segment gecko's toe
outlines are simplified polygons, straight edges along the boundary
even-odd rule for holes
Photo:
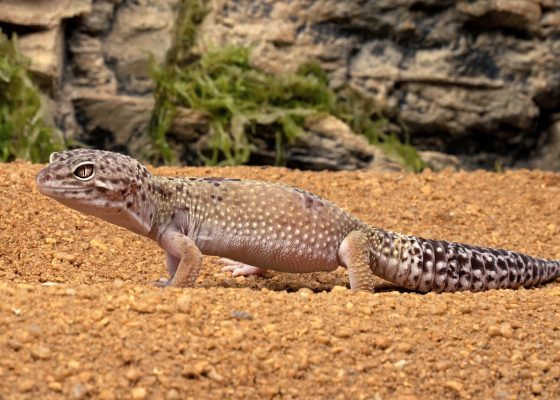
[[[152,282],[154,286],[159,287],[165,287],[169,286],[170,282],[170,280],[162,277],[158,280],[153,282]]]
[[[261,268],[245,264],[240,262],[225,258],[220,258],[218,262],[224,266],[221,269],[222,272],[232,272],[232,277],[241,276],[247,276],[254,275],[261,276],[265,274],[266,270]]]

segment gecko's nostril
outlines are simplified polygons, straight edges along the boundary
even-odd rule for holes
[[[50,181],[52,178],[53,177],[49,174],[46,174],[43,178],[44,181]]]

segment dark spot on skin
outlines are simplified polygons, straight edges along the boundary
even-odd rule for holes
[[[194,181],[198,179],[194,177],[190,177],[189,179],[190,181]]]
[[[181,186],[177,186],[176,189],[177,192],[181,192],[183,189],[183,187]]]
[[[497,263],[498,267],[503,271],[507,271],[508,269],[507,264],[505,260],[501,258],[498,258]]]
[[[212,194],[211,197],[213,199],[217,198],[216,197],[216,196]]]
[[[474,255],[472,258],[471,263],[473,271],[474,270],[482,270],[484,267],[478,255]]]
[[[144,192],[143,193],[142,191],[141,196],[142,201],[145,201],[146,200],[146,196]]]
[[[109,182],[111,182],[113,184],[117,185],[122,183],[123,184],[128,184],[131,182],[126,178],[116,178],[114,179],[110,179]]]
[[[216,182],[215,182],[212,184],[216,187],[219,187],[220,185],[220,183]]]
[[[313,199],[312,197],[308,195],[304,195],[304,203],[306,208],[311,208],[311,207],[313,204]]]
[[[103,187],[97,187],[97,190],[101,193],[106,193],[107,191],[107,189]]]
[[[104,207],[108,207],[106,208],[110,207],[110,201],[109,203],[108,201],[104,203]]]
[[[222,197],[220,196],[218,196],[217,199],[218,201],[222,201]]]
[[[486,258],[485,256],[485,267],[487,271],[495,272],[496,271],[496,267],[494,263],[492,258]]]
[[[222,181],[226,178],[216,177],[204,177],[203,180],[207,182],[212,183]]]
[[[213,183],[216,186],[220,186],[215,184],[219,182],[230,181],[240,181],[240,179],[234,178],[213,177],[212,177],[205,177],[201,180],[209,183]]]
[[[132,202],[127,202],[126,205],[127,208],[131,208],[133,204]]]
[[[185,207],[186,211],[189,212],[190,211],[190,207],[186,206]]]

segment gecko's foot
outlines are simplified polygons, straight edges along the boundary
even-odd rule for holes
[[[224,266],[221,269],[222,272],[232,272],[232,277],[241,276],[248,276],[253,275],[262,276],[266,274],[266,270],[258,267],[253,266],[236,261],[226,258],[221,258],[217,261]]]
[[[170,279],[167,279],[162,277],[158,280],[153,282],[153,285],[157,287],[165,287],[169,286],[170,282]]]

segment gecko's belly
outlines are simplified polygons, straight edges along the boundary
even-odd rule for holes
[[[331,271],[337,268],[339,264],[338,257],[338,242],[333,238],[321,241],[314,237],[312,241],[309,236],[305,239],[287,235],[282,238],[278,235],[272,236],[259,236],[255,235],[241,236],[213,235],[213,240],[197,242],[203,254],[214,255],[228,258],[257,267],[284,272],[293,272],[297,273],[323,271]]]

